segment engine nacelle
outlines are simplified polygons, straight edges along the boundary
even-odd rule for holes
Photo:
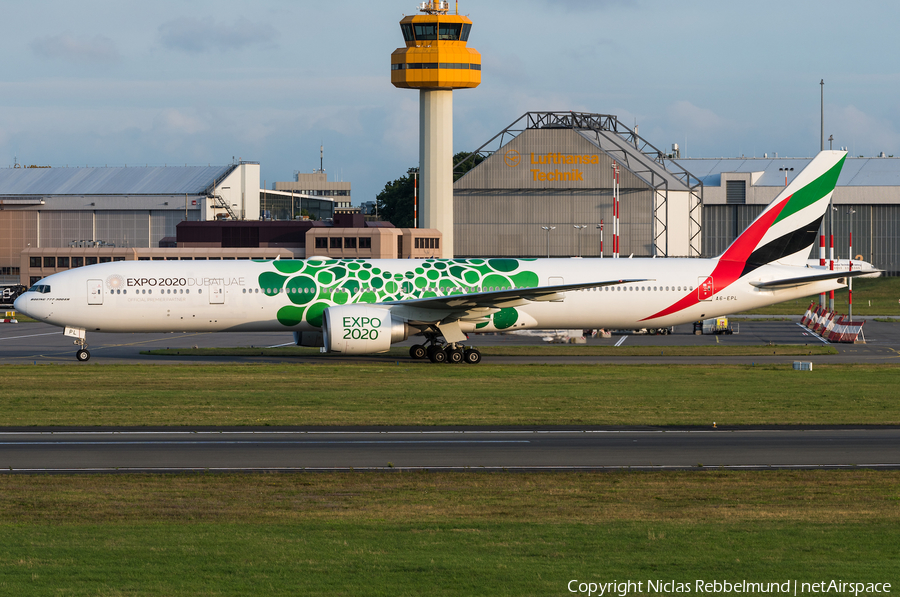
[[[356,304],[329,307],[324,310],[322,327],[325,347],[330,352],[338,352],[344,354],[367,354],[387,351],[391,344],[405,340],[409,334],[409,326],[403,321],[391,315],[390,311],[369,306]]]

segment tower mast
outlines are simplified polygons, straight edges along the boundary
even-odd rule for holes
[[[481,55],[475,50],[466,46],[473,21],[464,16],[450,13],[449,2],[445,0],[428,0],[419,5],[420,14],[405,17],[399,22],[406,46],[396,49],[391,55],[391,82],[397,88],[418,89],[420,94],[419,143],[419,177],[422,227],[441,230],[443,240],[442,254],[445,258],[454,256],[453,233],[453,179],[452,174],[453,142],[452,89],[475,88],[481,83]]]

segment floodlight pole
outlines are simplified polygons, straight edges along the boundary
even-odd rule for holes
[[[585,227],[586,229],[587,225],[573,225],[573,228],[579,231],[577,235],[578,235],[578,257],[582,257],[581,246],[581,232]]]
[[[601,219],[601,223],[598,225],[596,225],[596,228],[599,229],[600,233],[600,257],[602,260],[603,256],[603,219]]]
[[[553,226],[542,226],[541,228],[547,232],[547,257],[549,260],[550,256],[550,231],[555,229],[557,227]]]

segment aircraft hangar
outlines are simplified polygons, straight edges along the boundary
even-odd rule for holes
[[[528,112],[491,139],[473,154],[484,160],[454,183],[454,230],[458,256],[600,257],[603,239],[603,256],[612,256],[619,236],[619,256],[698,257],[702,253],[700,243],[702,187],[701,182],[611,115],[570,112]],[[618,178],[618,192],[613,191]]]

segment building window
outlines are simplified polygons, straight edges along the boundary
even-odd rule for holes
[[[343,246],[341,237],[330,237],[329,242],[329,248],[335,249],[339,249]]]
[[[85,261],[86,265],[93,265],[98,263],[98,259],[97,257],[87,256],[89,257],[85,257]]]
[[[73,268],[82,267],[84,264],[84,258],[82,257],[72,257],[71,259],[71,263]]]
[[[730,180],[726,182],[726,204],[746,204],[746,181],[738,180]]]
[[[361,237],[357,240],[359,240],[359,248],[362,249],[371,249],[371,237]]]
[[[125,257],[124,256],[121,256],[117,257],[113,257],[112,260],[114,262],[120,262],[125,261]],[[101,260],[102,262],[102,257]]]
[[[344,247],[348,249],[356,249],[357,245],[357,239],[354,237],[349,237],[344,239]]]
[[[319,249],[323,249],[327,248],[327,238],[325,237],[316,237],[315,240],[315,248]]]
[[[111,257],[99,257],[99,262],[102,263],[108,263],[112,261]]]
[[[29,266],[32,268],[40,268],[41,266],[41,258],[32,256],[29,259]]]
[[[150,258],[148,257],[138,257],[138,261],[150,261]],[[88,259],[90,259],[89,257]]]
[[[57,267],[61,269],[65,268],[66,270],[69,266],[69,257],[58,257],[57,260]]]
[[[30,278],[30,282],[29,287],[31,287],[37,284],[42,278],[39,276],[31,276]]]
[[[56,258],[54,257],[44,257],[43,260],[43,267],[46,268],[50,269],[55,268],[56,264]]]

